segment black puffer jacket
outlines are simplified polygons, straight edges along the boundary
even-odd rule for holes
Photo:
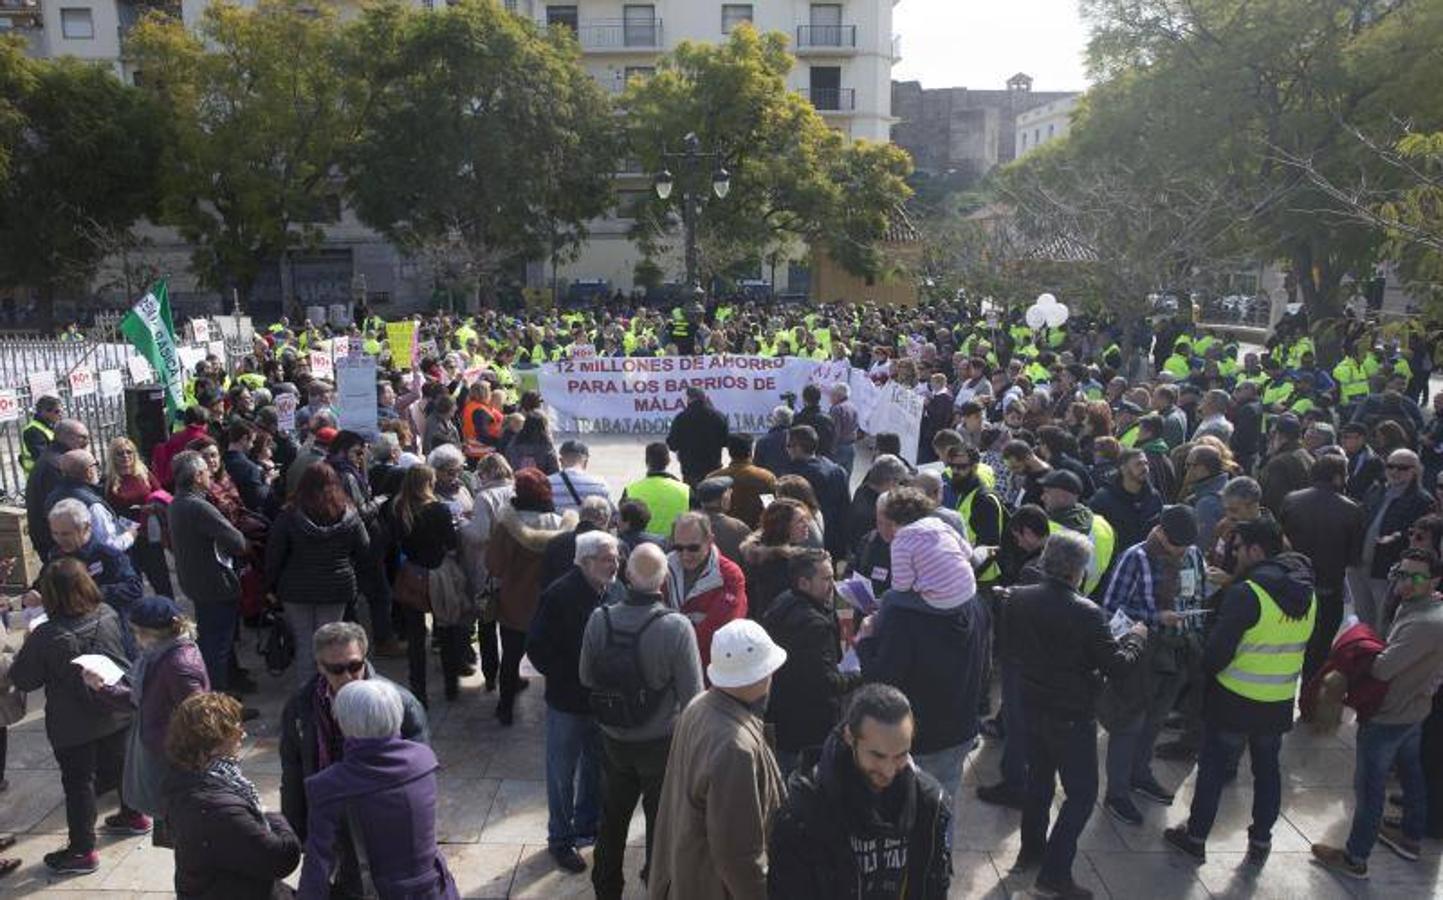
[[[71,661],[84,654],[103,654],[124,668],[126,659],[119,618],[110,606],[102,604],[94,612],[82,617],[57,617],[44,622],[29,635],[16,654],[9,672],[9,681],[19,690],[28,692],[44,688],[46,692],[45,719],[47,736],[54,749],[65,749],[82,745],[117,732],[129,726],[130,712],[113,710],[96,697],[84,683],[81,669]]]
[[[1257,581],[1289,618],[1303,617],[1314,600],[1314,581],[1311,565],[1306,557],[1294,552],[1286,552],[1256,565],[1223,592],[1217,616],[1204,647],[1202,665],[1206,679],[1204,702],[1204,721],[1210,727],[1224,732],[1248,734],[1281,734],[1291,729],[1293,721],[1293,701],[1266,702],[1247,699],[1221,686],[1215,677],[1232,663],[1244,633],[1258,622],[1260,607],[1249,581]]]
[[[370,572],[373,568],[368,559],[370,541],[365,527],[355,510],[348,508],[338,523],[319,525],[311,521],[299,508],[292,506],[284,510],[272,525],[266,547],[266,584],[285,603],[310,604],[347,604],[354,600],[357,592],[357,572]]]
[[[1048,577],[1038,584],[1014,589],[1003,608],[1005,656],[1016,658],[1022,664],[1022,696],[1028,713],[1069,721],[1095,719],[1097,701],[1106,677],[1123,674],[1140,658],[1143,648],[1143,639],[1130,635],[1115,641],[1109,632],[1106,615],[1099,606],[1074,592],[1068,585]]]
[[[787,652],[787,660],[773,677],[765,720],[775,724],[777,749],[794,752],[820,746],[840,718],[842,697],[861,683],[860,673],[839,673],[840,651],[840,630],[835,611],[830,605],[823,607],[806,597],[788,590],[774,600],[761,621],[772,640]]]
[[[815,768],[798,770],[789,781],[787,799],[774,816],[768,843],[768,895],[789,900],[852,900],[881,895],[917,900],[941,900],[947,896],[951,875],[948,833],[951,815],[939,784],[919,768],[903,769],[877,802],[853,764],[850,751],[837,730],[831,733]],[[888,879],[864,895],[864,875],[857,859],[875,852],[867,848],[898,841],[905,842],[905,870],[889,873],[879,867],[873,874]],[[892,817],[879,811],[887,805],[897,810]]]
[[[165,783],[166,817],[175,839],[175,890],[178,897],[212,900],[267,900],[293,897],[293,891],[281,881],[298,866],[302,844],[281,813],[260,814],[238,795],[200,774],[173,771]]]

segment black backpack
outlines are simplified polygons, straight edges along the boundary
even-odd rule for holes
[[[295,636],[289,624],[281,613],[273,609],[267,609],[262,615],[260,624],[261,634],[257,647],[258,654],[264,659],[267,671],[272,676],[281,675],[292,663],[296,654]]]
[[[590,706],[599,724],[617,728],[635,728],[650,720],[672,683],[653,689],[646,682],[642,665],[640,645],[642,636],[651,625],[671,612],[665,609],[654,610],[638,630],[630,631],[613,628],[609,607],[602,607],[602,614],[606,630],[605,644],[595,660],[595,685],[590,695]]]

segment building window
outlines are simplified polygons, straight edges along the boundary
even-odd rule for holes
[[[660,45],[654,5],[625,5],[623,9],[624,47],[652,47]]]
[[[826,111],[840,111],[844,109],[844,96],[841,87],[841,68],[837,66],[811,66],[809,70],[809,98],[816,109]]]
[[[721,29],[723,34],[728,34],[741,23],[753,21],[753,4],[723,4],[721,10]]]
[[[825,47],[839,47],[843,45],[842,4],[811,4],[809,17],[810,29],[810,46]]]
[[[575,32],[579,30],[578,8],[574,5],[548,5],[546,9],[548,26],[555,26],[562,25],[570,28]]]
[[[78,40],[89,40],[95,38],[92,14],[92,10],[88,8],[61,8],[61,16],[62,34],[65,39]]]
[[[634,219],[645,212],[654,195],[652,190],[618,190],[616,194],[617,200],[615,218],[620,219]]]
[[[1033,132],[1032,140],[1034,145],[1040,142],[1040,128],[1036,128]]]
[[[1050,140],[1054,135],[1054,124],[1048,124],[1047,135]]]
[[[1027,134],[1023,131],[1020,135],[1020,147],[1024,150],[1027,146]]]

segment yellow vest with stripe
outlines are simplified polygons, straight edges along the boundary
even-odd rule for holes
[[[1305,649],[1313,630],[1316,608],[1316,599],[1311,597],[1307,612],[1302,618],[1289,618],[1263,587],[1253,580],[1247,580],[1259,604],[1259,621],[1243,634],[1232,662],[1216,676],[1220,685],[1241,697],[1259,702],[1291,702],[1295,696],[1303,665]]]
[[[1190,362],[1188,356],[1176,353],[1166,359],[1163,367],[1165,371],[1180,379],[1186,378],[1190,373]]]
[[[1101,516],[1094,513],[1088,536],[1094,547],[1086,572],[1082,593],[1091,594],[1097,587],[1103,575],[1110,565],[1115,547],[1115,533],[1111,525]],[[1049,534],[1071,529],[1053,520],[1049,520]]]
[[[1136,444],[1139,434],[1139,427],[1137,423],[1133,423],[1118,436],[1118,440],[1120,445],[1125,448],[1133,448]]]
[[[976,546],[976,534],[970,522],[973,504],[981,488],[974,488],[959,503],[956,509],[963,524],[965,538],[969,545]],[[993,559],[981,570],[976,573],[976,581],[980,584],[987,584],[997,580],[1000,576],[1000,569],[994,553]],[[989,494],[998,505],[999,527],[1005,530],[1005,514],[1001,503],[995,494]]]
[[[669,538],[674,520],[688,510],[690,497],[689,487],[681,481],[668,477],[649,475],[627,486],[625,491],[627,498],[640,500],[646,504],[651,514],[646,530]]]
[[[989,464],[979,461],[976,465],[975,470],[980,482],[990,490],[995,490],[996,486],[996,474],[992,466]]]
[[[23,439],[24,433],[33,429],[42,433],[45,437],[47,443],[54,439],[54,431],[46,425],[44,421],[39,419],[31,419],[23,430],[19,457],[21,466],[24,472],[28,473],[32,471],[37,459],[31,455],[28,444]]]

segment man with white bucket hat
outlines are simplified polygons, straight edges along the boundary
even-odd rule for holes
[[[767,896],[765,853],[767,821],[783,799],[783,784],[775,757],[764,737],[763,715],[773,673],[785,663],[787,655],[756,621],[742,619],[730,622],[714,633],[707,673],[712,687],[694,699],[682,713],[674,732],[658,815],[649,886],[650,898],[764,900]]]

